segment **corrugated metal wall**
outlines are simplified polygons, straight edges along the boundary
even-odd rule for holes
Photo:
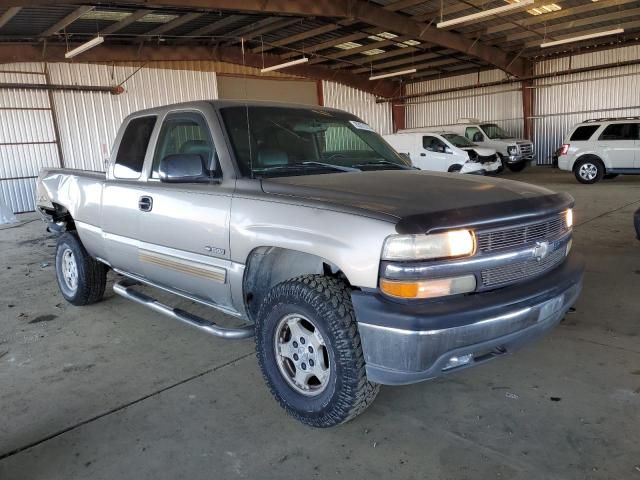
[[[534,132],[535,146],[539,163],[550,164],[552,153],[560,146],[572,126],[588,118],[635,116],[640,115],[640,64],[539,80],[535,84]],[[640,58],[640,45],[590,53],[540,62],[536,66],[536,73],[540,74],[585,67],[607,64]]]
[[[521,83],[476,89],[464,90],[421,98],[410,99],[406,105],[406,128],[435,127],[454,124],[461,118],[477,118],[481,120],[495,122],[515,136],[521,137],[523,132],[523,116]],[[499,70],[492,70],[478,74],[469,74],[415,83],[407,85],[407,94],[433,91],[451,88],[472,86],[476,84],[501,80],[505,78],[505,73]]]
[[[324,106],[336,108],[348,111],[359,117],[367,123],[377,132],[382,135],[392,133],[392,116],[390,103],[383,103],[377,104],[375,96],[371,94],[352,88],[334,82],[322,81]]]
[[[60,165],[48,94],[46,91],[21,90],[2,90],[0,92],[0,201],[11,208],[14,213],[29,211],[35,209],[34,200],[35,179],[42,167]],[[46,80],[42,63],[22,63],[18,64],[0,66],[0,82],[32,83],[45,84]]]
[[[180,70],[169,69],[166,64],[159,68],[143,68],[135,73],[139,67],[60,63],[48,64],[50,83],[107,86],[116,85],[134,73],[125,84],[125,93],[116,96],[100,92],[58,91],[51,93],[58,121],[65,167],[102,171],[117,131],[124,117],[137,110],[177,102],[217,98],[216,74],[211,71],[198,71],[198,65]],[[34,210],[35,177],[41,168],[60,165],[47,92],[30,90],[0,90],[0,144],[9,143],[13,145],[0,145],[0,191],[3,201],[15,212]],[[4,64],[0,70],[13,73],[0,73],[0,82],[45,83],[44,64]]]
[[[54,91],[54,100],[59,126],[63,152],[66,167],[103,171],[105,160],[109,158],[110,149],[122,120],[129,114],[138,110],[179,102],[196,100],[217,98],[216,74],[212,72],[202,72],[194,70],[179,70],[148,68],[143,68],[136,72],[137,68],[130,66],[116,66],[81,64],[59,63],[49,65],[51,82],[55,84],[74,84],[109,86],[118,84],[129,76],[133,75],[125,84],[125,93],[115,96],[99,92]]]

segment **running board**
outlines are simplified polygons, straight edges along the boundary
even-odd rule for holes
[[[212,322],[180,309],[168,306],[149,296],[137,291],[132,288],[140,283],[129,279],[125,279],[114,283],[113,289],[115,293],[119,295],[183,323],[187,324],[213,336],[231,339],[243,339],[252,337],[254,334],[254,330],[253,326],[237,328],[229,328],[221,327]]]

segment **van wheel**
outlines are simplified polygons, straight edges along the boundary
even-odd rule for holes
[[[366,376],[364,356],[349,291],[344,282],[320,275],[307,275],[288,280],[273,287],[262,303],[256,320],[255,335],[257,357],[264,378],[274,397],[289,414],[304,424],[315,427],[329,427],[346,422],[363,412],[374,400],[379,390],[379,385],[369,382]]]
[[[519,172],[525,169],[527,165],[527,161],[522,161],[520,162],[511,164],[507,164],[509,169],[513,172]]]
[[[461,165],[456,164],[451,166],[450,166],[448,170],[449,173],[456,173],[461,171],[462,167]]]
[[[574,174],[578,182],[585,184],[593,184],[601,180],[604,175],[604,166],[601,160],[596,157],[587,157],[578,160],[574,167]]]
[[[107,267],[90,256],[83,246],[76,233],[72,232],[66,232],[58,238],[55,259],[56,275],[59,288],[64,298],[73,305],[80,306],[92,304],[101,300],[104,294],[106,283]]]

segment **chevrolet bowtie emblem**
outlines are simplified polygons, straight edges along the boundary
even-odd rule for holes
[[[548,255],[550,246],[548,242],[544,241],[542,242],[537,241],[533,250],[533,256],[537,261],[541,261],[542,260]]]

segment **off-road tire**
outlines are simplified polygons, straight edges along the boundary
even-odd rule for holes
[[[108,267],[99,262],[89,255],[75,232],[66,232],[57,239],[55,265],[57,282],[63,297],[72,304],[78,306],[93,304],[102,299],[105,290]],[[63,265],[63,257],[66,252],[72,252],[75,261],[77,272],[77,286],[74,291],[64,280]]]
[[[605,168],[603,163],[598,157],[592,156],[584,156],[576,161],[573,169],[576,180],[580,183],[585,184],[593,184],[603,179],[605,172]],[[583,175],[581,170],[583,166],[589,166],[589,165],[593,166],[595,170],[595,176],[592,178],[587,178]]]
[[[368,381],[365,369],[365,361],[349,290],[344,281],[320,275],[305,275],[285,281],[272,288],[262,303],[256,321],[255,329],[256,355],[264,378],[272,394],[288,414],[305,424],[314,427],[330,427],[349,421],[361,413],[373,402],[379,391],[379,385]],[[330,372],[328,382],[323,391],[315,396],[306,396],[296,391],[285,379],[277,364],[275,341],[278,326],[283,318],[293,313],[304,316],[310,320],[324,338],[329,359]]]

